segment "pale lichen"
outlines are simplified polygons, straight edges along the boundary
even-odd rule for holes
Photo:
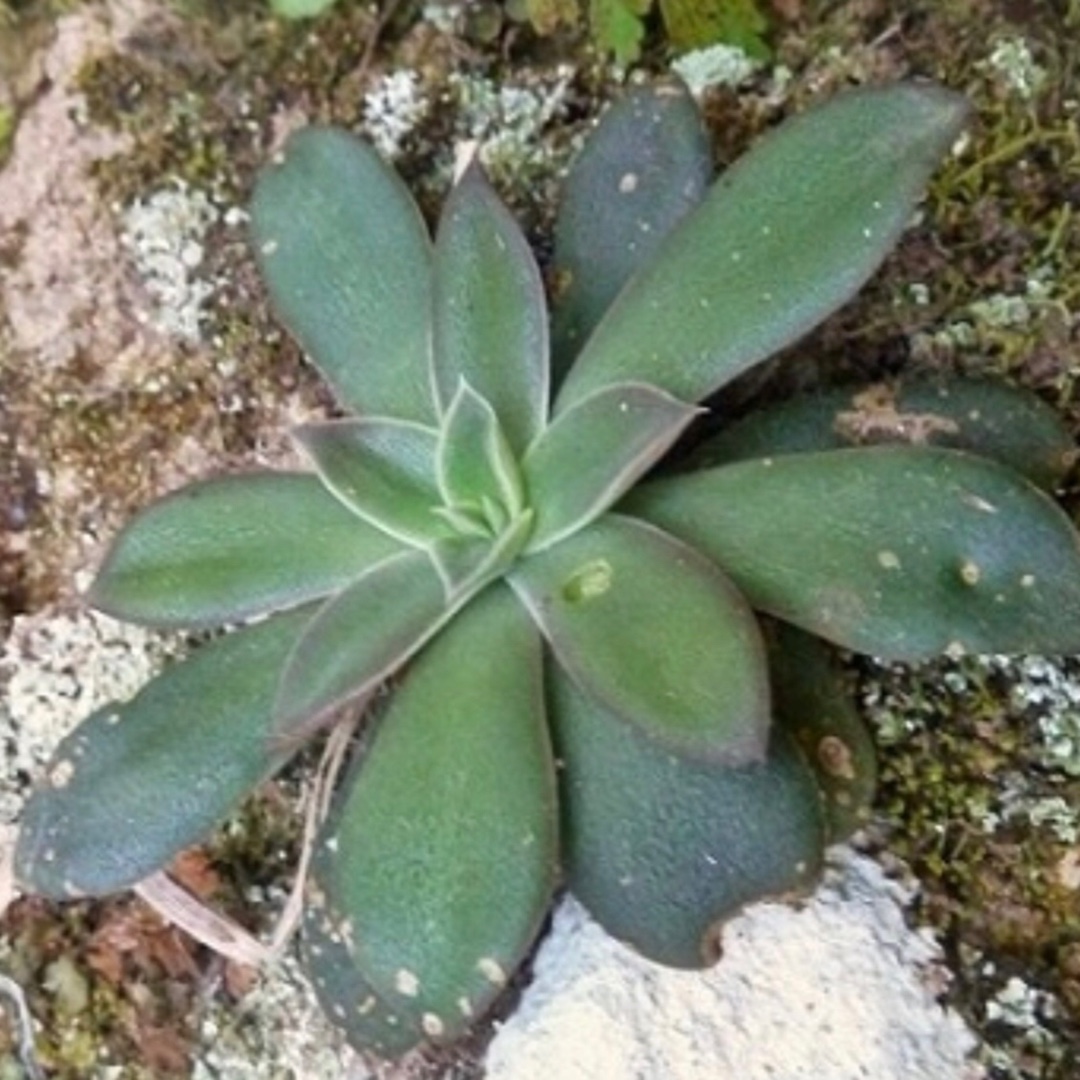
[[[758,72],[762,66],[762,62],[747,55],[742,49],[731,45],[720,44],[683,54],[672,62],[672,70],[684,80],[694,96],[701,96],[707,89],[718,86],[737,87]]]
[[[192,1080],[297,1080],[311,1076],[324,1080],[347,1080],[365,1075],[354,1052],[347,1047],[325,1017],[295,959],[288,955],[261,975],[255,987],[238,1003],[227,1003],[217,999],[210,1003],[198,1026],[201,1049],[193,1067]]]
[[[32,779],[37,778],[56,746],[86,715],[105,704],[130,698],[161,667],[166,658],[182,649],[177,636],[165,637],[88,610],[44,618],[39,615],[17,617],[0,653],[0,684],[4,689],[0,704],[0,824],[16,820]]]
[[[363,112],[364,131],[381,154],[390,159],[396,159],[402,151],[403,143],[430,109],[430,100],[425,96],[418,73],[408,69],[392,70],[380,77],[364,95]]]
[[[179,182],[133,201],[123,212],[121,218],[121,239],[152,302],[148,309],[137,314],[164,333],[190,343],[199,341],[207,304],[214,291],[214,285],[197,273],[204,259],[207,232],[220,216],[220,210],[204,193]]]
[[[1002,86],[1027,102],[1035,97],[1045,84],[1048,77],[1047,72],[1035,62],[1030,45],[1021,37],[1004,37],[997,41],[982,67],[993,75]]]

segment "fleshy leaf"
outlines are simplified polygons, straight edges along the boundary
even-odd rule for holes
[[[435,412],[430,383],[431,242],[419,210],[401,180],[371,147],[342,130],[310,127],[291,136],[280,159],[260,175],[251,204],[252,226],[261,270],[278,313],[325,376],[344,405],[361,414],[434,422]]]
[[[565,872],[571,890],[608,931],[657,962],[676,967],[701,968],[718,960],[721,923],[751,901],[806,891],[819,874],[825,838],[820,797],[808,766],[784,730],[773,731],[767,761],[736,768],[689,759],[653,742],[585,695],[551,664],[548,686],[557,753],[561,762],[560,794]]]
[[[441,501],[435,478],[435,465],[438,431],[418,424],[383,418],[357,418],[307,425],[294,430],[293,435],[314,461],[325,484],[343,503],[370,524],[406,543],[423,545],[445,534],[448,528],[431,511]]]
[[[168,863],[173,856],[208,833],[249,791],[283,764],[287,756],[272,749],[268,737],[278,671],[314,611],[308,607],[276,616],[203,645],[191,657],[166,669],[127,703],[110,705],[94,713],[60,743],[47,769],[46,779],[34,792],[24,810],[16,856],[16,875],[25,886],[57,900],[83,894],[100,895],[127,888]]]
[[[809,330],[852,296],[880,264],[906,225],[932,171],[959,132],[968,111],[963,98],[934,86],[913,83],[851,92],[785,123],[725,173],[702,202],[667,237],[652,261],[630,281],[571,367],[558,397],[559,412],[601,386],[629,380],[651,383],[686,401],[697,401]]]
[[[320,974],[321,960],[312,965],[317,987],[331,1016],[345,1017],[351,1038],[385,1052],[400,1053],[403,1040],[391,1044],[384,1028],[402,1025],[435,1042],[452,1041],[488,1009],[526,953],[547,908],[558,875],[554,766],[545,721],[539,635],[508,589],[497,584],[475,600],[415,661],[378,722],[371,747],[347,783],[317,845],[313,921],[346,942],[347,958],[373,994],[365,1000],[342,999]],[[354,988],[338,973],[338,983],[348,995]]]
[[[672,79],[655,85],[632,88],[606,112],[569,170],[555,225],[554,274],[556,296],[552,319],[552,354],[557,379],[565,373],[580,348],[631,275],[648,261],[668,231],[702,199],[712,174],[712,154],[701,117],[692,98],[682,83]]]
[[[1066,516],[1048,497],[1007,467],[959,451],[905,446],[826,451],[739,463],[643,485],[634,491],[623,506],[678,536],[724,568],[753,606],[847,648],[888,659],[916,660],[944,653],[1074,653],[1080,650],[1080,539]]]
[[[369,693],[423,645],[454,613],[447,603],[443,581],[426,552],[416,549],[402,552],[372,568],[342,592],[324,604],[297,643],[283,670],[275,712],[275,734],[287,739],[310,734],[340,705]]]
[[[436,238],[434,292],[434,369],[437,392],[444,405],[449,406],[463,379],[491,404],[512,450],[519,456],[545,424],[549,400],[548,330],[544,286],[532,253],[518,225],[491,188],[475,161],[465,172],[448,199]]]
[[[1076,447],[1062,416],[1030,391],[1001,382],[970,379],[937,380],[915,379],[909,381],[838,388],[811,393],[754,412],[699,445],[689,462],[693,467],[709,467],[738,460],[862,445],[905,443],[967,450],[1004,463],[1048,491],[1056,487],[1076,459]]]
[[[762,757],[767,739],[770,701],[764,649],[754,617],[738,593],[716,567],[682,543],[642,522],[609,514],[546,551],[519,560],[508,579],[546,635],[560,663],[586,691],[664,746],[709,760],[737,763]]]
[[[161,627],[211,626],[297,605],[335,592],[399,549],[399,545],[349,511],[330,495],[315,476],[301,473],[262,472],[218,478],[185,486],[139,513],[118,535],[87,595],[92,605],[123,620]]]
[[[478,585],[489,582],[507,570],[524,548],[532,530],[534,514],[527,510],[509,524],[500,536],[493,541],[489,536],[482,539],[469,535],[447,537],[430,546],[427,551],[443,583],[448,603],[454,603],[461,596],[474,592]]]
[[[450,509],[459,506],[482,509],[485,498],[501,505],[509,517],[519,516],[524,504],[521,476],[511,450],[494,411],[489,403],[466,383],[462,381],[444,417],[436,457],[437,481],[444,501]],[[493,523],[492,532],[500,531]]]
[[[815,774],[822,796],[829,843],[841,842],[868,823],[877,780],[876,749],[833,651],[822,641],[788,624],[769,621],[766,629],[776,724],[792,735]]]
[[[537,523],[529,548],[540,551],[591,522],[623,495],[659,459],[701,411],[645,384],[620,384],[597,391],[563,413],[543,434],[530,450],[521,466],[529,502],[537,511]]]

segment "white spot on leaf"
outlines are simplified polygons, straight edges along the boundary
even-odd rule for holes
[[[506,973],[498,961],[490,957],[483,957],[477,963],[477,969],[483,977],[496,986],[505,986],[508,980]]]

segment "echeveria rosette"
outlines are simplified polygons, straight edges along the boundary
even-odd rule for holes
[[[389,684],[317,842],[305,926],[305,958],[322,1001],[354,1041],[396,1055],[425,1040],[451,1041],[488,1008],[529,947],[561,877],[608,929],[658,961],[691,968],[715,960],[718,923],[752,898],[805,888],[816,876],[823,847],[861,822],[873,787],[872,747],[815,634],[851,649],[910,660],[948,650],[1080,649],[1080,558],[1072,525],[1033,483],[1050,484],[1070,452],[1060,426],[1015,390],[984,392],[975,425],[965,390],[940,409],[917,394],[919,422],[868,440],[835,438],[841,402],[813,411],[785,410],[703,447],[690,474],[638,484],[701,412],[698,401],[821,320],[855,292],[891,247],[966,115],[958,97],[922,84],[855,92],[784,124],[707,191],[710,162],[699,114],[680,85],[634,90],[608,113],[572,170],[556,231],[553,364],[542,279],[522,234],[474,163],[453,189],[433,239],[403,184],[368,146],[335,129],[302,130],[259,181],[251,211],[258,255],[275,307],[352,414],[296,431],[312,473],[255,473],[194,484],[138,515],[112,546],[90,598],[115,616],[162,627],[202,627],[266,616],[197,650],[124,706],[95,714],[62,746],[27,809],[17,859],[21,881],[53,896],[123,889],[197,839],[311,733]],[[944,445],[860,445],[919,434],[949,434]]]

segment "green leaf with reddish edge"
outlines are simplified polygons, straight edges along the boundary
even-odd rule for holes
[[[644,522],[609,514],[546,551],[521,559],[507,578],[538,623],[563,667],[592,696],[669,749],[716,762],[739,763],[759,758],[764,752],[771,714],[764,648],[753,613],[718,568],[685,545]]]
[[[651,258],[660,243],[677,222],[703,198],[712,174],[712,153],[702,119],[691,95],[680,81],[671,79],[650,86],[634,87],[606,111],[568,171],[555,225],[554,264],[555,299],[552,316],[552,362],[556,378],[561,378],[626,281]]]
[[[809,767],[784,729],[773,731],[766,762],[732,768],[677,755],[633,729],[581,690],[552,663],[548,672],[548,697],[558,755],[564,867],[570,889],[608,931],[656,962],[683,968],[701,968],[719,959],[721,924],[750,902],[808,891],[820,872],[825,835],[820,796]]]
[[[349,957],[375,997],[367,1015],[385,1025],[387,1011],[437,1043],[454,1040],[489,1008],[529,948],[548,907],[558,873],[554,765],[544,716],[540,636],[509,590],[500,584],[485,591],[415,660],[376,725],[372,745],[344,785],[337,804],[318,841],[312,918],[346,941]],[[329,999],[347,1012],[350,1035],[362,1044],[370,1037],[355,1001]]]
[[[877,766],[874,742],[856,707],[850,683],[843,672],[834,651],[822,641],[790,625],[766,619],[765,631],[773,691],[775,723],[793,736],[815,774],[822,796],[829,843],[841,842],[868,823],[877,780]]]
[[[669,448],[701,410],[652,387],[633,383],[602,388],[566,411],[540,436],[521,464],[529,504],[536,509],[537,523],[528,548],[533,551],[542,550],[593,521],[623,495]]]
[[[210,626],[292,606],[336,592],[371,567],[399,550],[401,546],[354,515],[331,496],[315,476],[301,473],[258,472],[195,483],[176,491],[139,513],[118,535],[88,593],[90,604],[120,619],[157,627],[193,627]]]
[[[125,889],[167,864],[179,851],[201,839],[236,806],[243,796],[282,765],[288,756],[272,748],[268,737],[278,674],[288,654],[314,612],[311,606],[276,616],[203,645],[191,657],[170,666],[128,702],[100,708],[60,743],[39,785],[24,808],[15,860],[16,877],[27,887],[57,900],[85,894],[101,895]]]
[[[430,381],[431,242],[420,212],[402,181],[371,147],[342,130],[310,127],[291,135],[281,156],[259,176],[250,208],[256,255],[277,312],[324,375],[343,404],[358,413],[433,423],[436,416]]]
[[[519,469],[496,415],[489,402],[462,381],[444,417],[436,453],[436,472],[439,489],[446,505],[452,509],[459,506],[475,510],[488,509],[484,502],[500,506],[508,519],[518,517],[524,506],[524,496]],[[502,531],[493,522],[492,532]]]
[[[435,478],[435,466],[438,432],[422,425],[385,418],[351,418],[295,428],[292,435],[312,458],[326,487],[350,509],[373,526],[403,542],[421,547],[446,534],[449,527],[432,512],[441,500]]]
[[[701,204],[668,235],[650,263],[629,282],[580,353],[563,384],[556,406],[559,413],[600,386],[631,380],[651,383],[686,401],[698,401],[761,360],[797,339],[855,294],[895,244],[910,217],[930,175],[963,126],[969,109],[962,98],[935,86],[910,83],[847,93],[782,125],[722,176]]]
[[[1076,458],[1076,447],[1067,425],[1056,411],[1030,391],[1001,382],[987,380],[914,378],[897,382],[835,388],[807,394],[755,411],[700,444],[688,460],[687,467],[710,467],[738,460],[863,445],[906,443],[962,449],[1005,463],[1047,491],[1059,485]]]
[[[389,676],[445,624],[455,610],[448,605],[443,581],[426,552],[415,548],[397,554],[374,567],[322,606],[298,641],[283,669],[275,709],[274,733],[287,740],[311,734],[345,702],[363,697]],[[478,559],[484,549],[477,544]]]
[[[1010,469],[959,451],[907,446],[825,451],[738,463],[640,486],[623,507],[667,530],[723,567],[753,606],[852,650],[892,660],[919,660],[945,652],[996,653],[1074,653],[1080,650],[1080,539],[1066,515],[1044,494]]]
[[[470,164],[446,203],[436,237],[434,291],[434,373],[437,392],[444,407],[449,407],[463,379],[491,404],[514,453],[520,455],[545,424],[549,402],[548,330],[544,286],[532,253],[518,225],[491,188],[478,163]]]

